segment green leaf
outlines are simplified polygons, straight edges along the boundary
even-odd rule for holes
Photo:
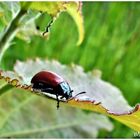
[[[30,42],[31,38],[31,36],[35,35],[39,36],[43,36],[41,35],[43,34],[36,29],[35,21],[40,15],[41,14],[36,11],[29,10],[27,14],[24,16],[20,22],[19,31],[16,36],[21,39],[27,41],[25,42]]]
[[[56,20],[60,13],[64,12],[65,11],[69,13],[71,15],[75,22],[76,23],[79,34],[79,38],[77,44],[78,45],[80,45],[82,43],[84,36],[83,18],[80,3],[76,2],[20,2],[20,6],[18,2],[1,2],[0,5],[0,18],[1,26],[0,28],[2,28],[1,31],[3,31],[5,28],[9,23],[15,17],[21,6],[21,10],[29,10],[21,20],[19,24],[18,29],[17,37],[27,41],[30,41],[30,37],[33,35],[37,35],[41,36],[42,35],[38,30],[37,32],[36,27],[34,21],[40,15],[39,11],[45,12],[52,16],[53,18],[53,22]],[[1,32],[1,36],[3,33],[3,32]],[[31,11],[31,10],[35,10],[36,11]],[[37,11],[39,12],[34,12]],[[2,14],[5,13],[4,15]],[[46,28],[45,26],[44,28]]]
[[[27,89],[32,91],[31,84],[30,82],[32,77],[38,72],[42,70],[46,70],[55,72],[67,80],[73,90],[74,90],[73,97],[75,97],[67,102],[66,103],[63,99],[60,105],[63,104],[92,111],[104,114],[117,120],[133,129],[137,131],[140,131],[140,119],[139,121],[140,113],[140,108],[138,104],[135,108],[130,107],[127,102],[122,95],[120,90],[109,83],[106,82],[100,79],[101,74],[98,70],[87,73],[83,71],[82,67],[74,65],[70,67],[63,65],[56,61],[47,61],[49,60],[43,61],[38,59],[35,61],[30,60],[24,63],[25,62],[20,62],[18,61],[15,66],[14,69],[16,73],[10,72],[3,72],[0,74],[4,77],[2,78],[10,77],[8,81],[12,84],[20,86],[22,88]],[[51,98],[56,99],[56,97],[46,93],[38,91],[39,94],[48,98]],[[86,91],[86,93],[81,95],[75,96],[78,93],[82,91]],[[12,79],[17,79],[17,82],[13,82],[14,80]],[[18,77],[23,77],[21,78]]]
[[[76,109],[68,107],[61,107],[58,111],[56,108],[56,102],[52,102],[51,100],[46,100],[45,98],[39,97],[35,95],[31,95],[29,92],[19,89],[14,89],[7,92],[7,93],[0,97],[0,137],[3,138],[8,138],[6,137],[15,138],[69,138],[93,138],[97,137],[99,129],[104,129],[108,131],[112,131],[113,127],[109,120],[104,116],[97,114],[85,114],[83,111]]]
[[[58,17],[59,14],[64,11],[68,12],[72,17],[74,20],[77,26],[79,34],[79,39],[77,43],[77,45],[80,45],[82,42],[84,38],[84,33],[83,18],[81,9],[82,7],[81,3],[77,2],[27,2],[29,3],[25,2],[21,2],[20,4],[21,4],[22,9],[26,9],[26,10],[30,9],[39,11],[46,12],[52,16],[53,17]]]
[[[2,36],[6,27],[16,15],[19,9],[19,6],[17,2],[0,2],[0,38]]]
[[[47,12],[49,14],[53,16],[55,16],[61,11],[65,10],[64,4],[66,3],[64,2],[20,2],[22,9],[28,10],[29,9],[35,10],[43,12]]]
[[[18,3],[16,2],[0,2],[0,20],[3,24],[3,26],[8,25],[12,18],[13,19],[15,17],[19,9],[20,8]]]

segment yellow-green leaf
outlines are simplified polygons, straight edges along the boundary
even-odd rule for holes
[[[54,17],[57,17],[61,12],[65,11],[69,13],[71,15],[75,22],[77,26],[79,34],[79,38],[77,44],[78,45],[80,45],[82,42],[84,38],[84,27],[83,23],[82,8],[82,3],[80,2],[21,2],[22,9],[30,9],[39,11],[46,12]]]
[[[81,9],[82,7],[82,3],[75,3],[71,2],[66,5],[67,9],[67,11],[73,18],[77,26],[79,34],[79,39],[77,43],[77,45],[80,45],[82,42],[84,38],[84,27],[83,23],[84,25],[83,20],[84,22]]]
[[[23,8],[27,10],[30,9],[39,11],[43,12],[47,12],[49,14],[53,16],[56,16],[59,12],[64,10],[65,9],[64,4],[66,2],[21,2],[22,9]]]

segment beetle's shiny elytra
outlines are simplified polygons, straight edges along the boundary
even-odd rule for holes
[[[38,73],[34,76],[33,77],[31,81],[32,85],[32,88],[38,90],[42,90],[40,91],[56,95],[57,103],[57,108],[59,108],[59,101],[58,96],[62,96],[59,98],[61,99],[65,98],[67,100],[71,98],[72,98],[72,94],[73,90],[72,91],[68,83],[60,76],[53,72],[49,71],[42,71]],[[78,93],[81,94],[86,93],[84,92],[80,92],[82,93]]]

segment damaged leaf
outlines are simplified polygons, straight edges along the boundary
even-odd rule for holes
[[[14,69],[15,73],[13,72],[3,72],[1,73],[1,77],[8,80],[11,84],[14,79],[16,78],[18,87],[24,88],[28,88],[28,90],[32,90],[30,81],[33,76],[38,72],[42,70],[52,71],[58,74],[64,78],[66,80],[67,80],[71,87],[74,91],[73,96],[82,91],[86,91],[86,93],[81,95],[76,96],[75,98],[67,102],[66,103],[64,99],[60,104],[60,107],[64,104],[75,107],[93,111],[101,113],[111,117],[119,121],[133,129],[137,131],[140,131],[140,122],[139,118],[140,116],[140,112],[139,105],[138,105],[134,108],[131,107],[127,102],[122,95],[121,91],[117,88],[109,83],[104,81],[100,78],[100,72],[92,70],[91,72],[85,73],[82,67],[74,65],[74,64],[70,66],[63,65],[56,61],[47,61],[49,60],[43,61],[38,59],[35,61],[30,60],[26,62],[22,62],[18,61],[15,66]],[[53,97],[46,93],[42,93],[38,93],[43,96],[53,98],[55,99],[55,96]]]
[[[77,45],[80,45],[82,42],[84,38],[84,27],[83,23],[82,8],[82,3],[80,2],[54,2],[56,3],[52,2],[27,2],[29,3],[25,2],[21,2],[20,4],[21,4],[22,9],[26,9],[26,10],[30,9],[35,10],[42,12],[46,12],[50,15],[51,15],[53,19],[53,20],[52,24],[53,23],[57,17],[58,17],[61,12],[66,12],[70,14],[74,20],[77,26],[77,27],[79,34],[79,39],[77,43]]]
[[[24,16],[20,21],[18,25],[18,31],[16,35],[17,37],[29,42],[32,35],[35,35],[42,36],[42,34],[40,31],[36,30],[35,21],[41,14],[42,13],[46,13],[52,16],[52,21],[51,25],[45,25],[49,27],[43,27],[45,28],[49,28],[46,30],[50,30],[49,29],[62,12],[66,12],[71,15],[71,16],[76,24],[78,30],[79,36],[79,38],[77,42],[77,45],[80,45],[82,42],[84,38],[84,29],[82,11],[82,3],[78,2],[1,2],[0,5],[0,21],[2,24],[2,31],[4,30],[6,26],[10,23],[20,10],[27,10],[27,12]],[[45,38],[48,38],[49,33],[46,33]],[[2,32],[0,35],[1,36],[2,36]]]

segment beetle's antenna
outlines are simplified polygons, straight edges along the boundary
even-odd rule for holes
[[[85,94],[87,92],[84,91],[82,92],[81,92],[77,94],[72,98],[74,98],[79,95],[81,94]]]
[[[71,98],[66,101],[68,101],[73,99],[77,96],[81,94],[85,94],[87,92],[84,91],[82,92],[81,92],[77,94]]]

